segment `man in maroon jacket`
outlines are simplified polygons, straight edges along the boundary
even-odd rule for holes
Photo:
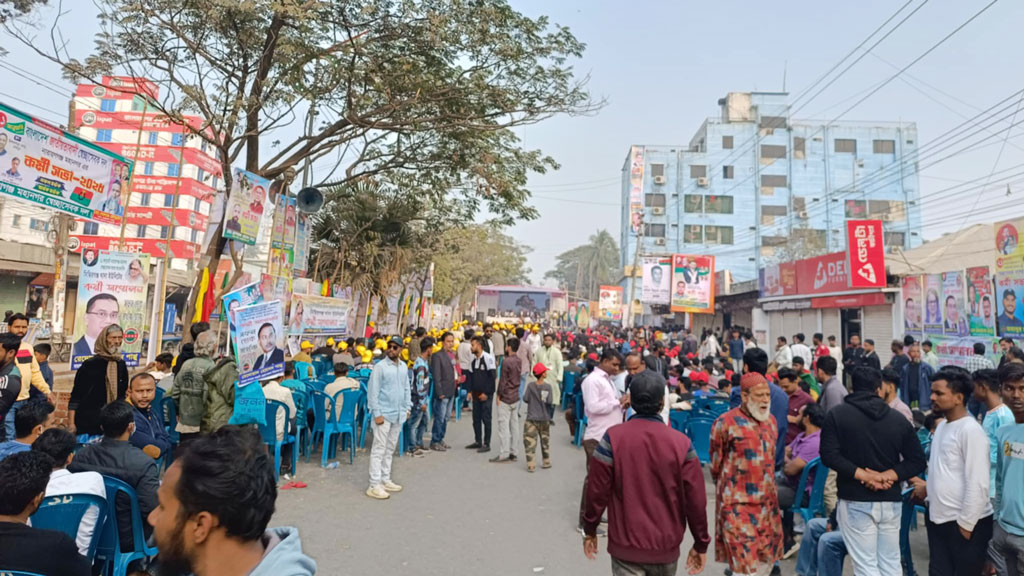
[[[705,483],[699,460],[688,438],[664,424],[660,414],[664,400],[665,382],[650,370],[634,375],[630,385],[631,404],[635,414],[628,422],[610,427],[596,449],[590,464],[584,523],[584,552],[589,559],[596,558],[597,548],[596,530],[605,509],[609,508],[608,551],[612,558],[612,574],[616,576],[668,576],[676,573],[681,543],[688,523],[695,538],[686,563],[689,575],[703,572],[710,539],[707,522]]]

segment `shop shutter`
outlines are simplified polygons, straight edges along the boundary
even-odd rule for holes
[[[894,337],[893,332],[892,305],[866,307],[862,309],[862,319],[863,339],[874,339],[876,352],[879,357],[882,366],[886,365],[892,357],[891,348],[891,343]]]

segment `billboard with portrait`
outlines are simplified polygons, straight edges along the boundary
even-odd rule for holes
[[[239,385],[243,386],[249,383],[268,379],[283,375],[284,371],[284,332],[282,328],[283,321],[280,302],[272,301],[239,307],[234,314],[237,325],[235,353],[239,377]]]
[[[268,194],[270,187],[270,181],[255,174],[241,169],[236,168],[233,172],[233,179],[230,195],[225,209],[223,231],[222,236],[249,245],[254,245],[259,234],[260,224],[264,217],[264,212],[273,209],[273,204],[268,201]]]
[[[943,331],[944,335],[963,336],[969,335],[969,330],[963,305],[964,291],[964,279],[960,271],[942,273],[942,287]]]
[[[705,313],[714,314],[714,269],[715,261],[714,256],[679,254],[674,254],[673,259],[672,290],[671,295],[671,311],[676,312]]]
[[[1024,306],[1022,300],[1024,296],[1024,270],[1010,270],[996,273],[995,298],[997,306],[997,329],[1000,337],[1021,338],[1024,334]]]
[[[923,319],[923,333],[930,335],[940,335],[944,333],[943,328],[942,294],[943,290],[942,274],[928,274],[923,277],[923,289],[924,305],[922,313]]]
[[[288,335],[319,335],[346,336],[350,334],[348,326],[349,310],[352,302],[347,299],[300,294],[292,295],[288,327]]]
[[[641,301],[650,304],[669,304],[671,291],[672,257],[653,256],[643,258],[642,265],[642,282]]]
[[[1024,248],[1021,244],[1020,234],[1024,227],[1024,219],[1013,220],[995,223],[994,227],[996,266],[996,272],[1005,272],[1013,270],[1024,270]]]
[[[599,320],[618,321],[622,321],[623,290],[621,286],[603,285],[599,287],[598,316]]]
[[[918,336],[922,333],[922,311],[923,307],[922,294],[922,280],[920,276],[912,276],[902,278],[901,285],[901,291],[903,306],[903,318],[904,330],[906,334]]]
[[[261,291],[261,283],[253,282],[222,296],[222,302],[224,311],[228,318],[229,334],[230,341],[235,341],[237,333],[237,310],[242,307],[260,303],[264,301]]]
[[[79,368],[83,362],[94,354],[96,340],[101,331],[112,323],[120,325],[125,336],[120,350],[127,366],[137,366],[142,348],[143,332],[146,327],[148,278],[150,260],[149,255],[125,252],[99,251],[89,255],[83,254],[79,280],[78,296],[71,364],[73,370]]]
[[[970,335],[975,336],[995,336],[995,329],[996,305],[994,301],[992,286],[992,279],[988,266],[966,268],[966,282],[967,298],[964,307],[968,317]]]
[[[630,229],[635,234],[639,234],[643,223],[643,202],[644,196],[643,192],[644,184],[645,162],[645,148],[642,146],[632,146],[630,157],[630,189],[629,193],[630,203],[629,207]]]

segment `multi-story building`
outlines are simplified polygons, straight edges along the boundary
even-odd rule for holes
[[[159,88],[153,83],[128,77],[103,77],[101,85],[78,84],[73,101],[74,128],[80,136],[127,158],[136,160],[132,188],[126,213],[125,249],[144,252],[161,259],[167,246],[171,252],[170,270],[191,270],[199,253],[215,193],[222,181],[221,166],[212,148],[201,138],[188,137],[185,126],[172,123],[147,103],[142,93],[155,100],[159,98]],[[108,249],[117,248],[121,232],[120,226],[79,221],[72,237],[78,240],[77,252],[85,248]],[[194,128],[201,126],[202,120],[194,115],[184,118]]]
[[[635,204],[643,217],[641,254],[691,253],[716,255],[716,268],[729,270],[737,281],[756,280],[759,267],[781,260],[845,250],[845,220],[862,218],[881,219],[884,223],[884,241],[889,250],[914,248],[922,242],[917,162],[917,129],[913,122],[820,122],[791,119],[787,93],[731,93],[719,101],[721,116],[707,119],[686,146],[644,145],[643,150],[642,206]],[[632,231],[631,196],[631,154],[627,154],[622,190],[621,260],[624,267],[632,265],[636,252],[638,235]],[[624,279],[627,298],[630,293],[629,278]]]

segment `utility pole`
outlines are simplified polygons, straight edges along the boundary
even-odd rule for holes
[[[644,224],[641,222],[636,235],[636,248],[632,268],[630,272],[630,294],[627,306],[627,314],[628,322],[624,321],[623,326],[633,328],[633,305],[636,289],[636,279],[635,272],[639,264],[642,249],[643,229]]]
[[[73,219],[69,214],[57,213],[53,219],[56,231],[53,248],[55,257],[54,279],[53,286],[53,304],[51,320],[51,342],[63,344],[65,338],[64,333],[64,315],[65,311],[69,258],[68,241]],[[68,133],[76,134],[77,130],[75,126],[75,107],[74,100],[70,100],[69,105]],[[68,359],[70,363],[70,350]]]

